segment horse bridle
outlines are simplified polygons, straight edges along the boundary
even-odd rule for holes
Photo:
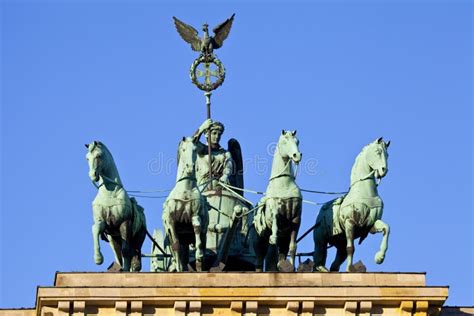
[[[376,170],[374,169],[371,170],[366,176],[361,178],[357,180],[353,183],[350,185],[349,190],[356,184],[359,182],[361,182],[369,179],[374,175]],[[377,186],[381,183],[382,179],[381,177],[374,179],[376,180],[375,182],[376,186]],[[377,183],[377,179],[379,180]]]
[[[284,173],[287,167],[291,162],[292,161],[291,158],[288,158],[288,162],[285,165],[281,172],[275,176],[271,177],[269,180],[269,182],[277,178],[288,176],[286,177],[290,177],[294,179],[296,178],[295,175],[289,174]]]
[[[102,174],[99,175],[99,176],[108,181],[124,189],[122,184],[118,183],[114,180]],[[93,185],[98,189],[106,182],[102,181],[102,183],[98,185],[97,184],[96,182],[92,180]]]
[[[181,181],[186,180],[196,181],[196,177],[194,176],[186,176],[182,177],[175,182],[177,183]]]

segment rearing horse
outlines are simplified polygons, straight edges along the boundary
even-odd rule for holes
[[[384,260],[388,246],[389,226],[381,220],[383,212],[383,202],[378,193],[376,180],[384,177],[388,170],[387,160],[388,156],[387,150],[390,142],[385,143],[381,137],[364,147],[356,159],[351,171],[351,185],[348,193],[343,197],[330,201],[322,206],[317,218],[314,233],[315,250],[314,255],[314,271],[328,272],[325,266],[327,254],[327,244],[334,245],[338,252],[329,270],[338,272],[342,263],[347,259],[346,271],[352,271],[354,248],[354,239],[360,238],[359,244],[366,238],[369,232],[373,234],[383,232],[383,237],[379,251],[375,254],[375,262],[380,265]]]
[[[166,234],[170,240],[174,260],[176,264],[176,268],[178,272],[186,270],[189,259],[189,245],[194,243],[196,251],[195,253],[196,261],[196,270],[201,272],[205,254],[206,244],[206,235],[209,221],[207,205],[197,186],[194,165],[197,157],[196,150],[196,146],[192,138],[184,136],[178,147],[178,169],[176,183],[163,205],[163,212],[162,217]]]
[[[146,222],[143,208],[139,206],[134,198],[130,199],[127,193],[124,189],[117,169],[113,158],[110,152],[104,144],[97,141],[85,145],[88,149],[86,156],[89,166],[89,177],[98,188],[98,192],[92,204],[93,208],[93,216],[94,222],[92,229],[94,244],[94,257],[95,263],[99,265],[103,263],[103,256],[100,250],[99,237],[109,242],[115,255],[115,261],[122,267],[122,271],[141,271],[141,248],[146,235]]]
[[[302,203],[302,197],[301,192],[295,181],[291,162],[297,164],[301,161],[302,155],[298,147],[299,141],[296,137],[296,131],[288,131],[282,130],[274,155],[270,180],[264,197],[259,203],[259,207],[254,218],[254,226],[257,234],[254,246],[257,256],[256,271],[263,271],[263,261],[267,253],[269,244],[278,246],[278,261],[277,268],[282,271],[282,264],[284,262],[289,254],[291,267],[294,271],[294,265],[297,245],[296,240],[301,221]]]

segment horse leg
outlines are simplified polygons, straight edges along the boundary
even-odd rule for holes
[[[105,222],[101,221],[95,221],[92,227],[92,231],[94,244],[94,260],[97,265],[101,265],[103,262],[103,256],[100,250],[100,245],[99,241],[100,235],[104,232],[105,228]]]
[[[293,229],[292,229],[290,237],[289,252],[290,263],[293,267],[293,272],[295,269],[295,259],[297,247],[296,240],[296,236],[298,231],[297,227],[294,227],[297,225],[293,225]]]
[[[263,267],[264,259],[266,256],[268,248],[268,242],[264,232],[261,237],[257,232],[255,232],[254,241],[254,246],[256,257],[255,271],[258,272],[263,272]]]
[[[276,245],[268,245],[267,243],[267,249],[265,257],[265,271],[269,272],[270,271],[274,271],[272,272],[278,271],[278,249]]]
[[[121,245],[120,238],[115,237],[111,235],[107,234],[107,237],[109,241],[109,243],[113,251],[115,258],[115,262],[121,266],[122,268],[123,260],[121,250]]]
[[[323,230],[321,225],[317,225],[313,233],[313,238],[315,246],[313,254],[314,267],[313,271],[324,272],[329,272],[325,265],[327,257],[327,241],[324,235]]]
[[[181,243],[180,242],[179,255],[180,259],[179,257],[181,267],[181,271],[188,271],[189,255],[189,244],[185,242]]]
[[[248,234],[249,229],[248,224],[249,226],[248,219],[248,214],[247,214],[249,210],[247,207],[243,207],[242,209],[242,213],[246,215],[241,218],[242,222],[241,230],[240,232],[243,236],[247,236]]]
[[[383,238],[381,243],[380,250],[376,253],[375,257],[375,261],[377,264],[381,264],[384,260],[386,252],[388,248],[388,240],[390,232],[390,230],[389,225],[384,222],[381,220],[376,220],[373,226],[370,231],[373,234],[383,232]]]
[[[201,223],[201,231],[200,238],[202,246],[202,251],[203,255],[202,264],[203,265],[202,269],[204,269],[206,254],[207,233],[208,229],[209,221],[208,212],[207,208],[203,205],[201,207],[202,212]]]
[[[354,246],[354,227],[355,225],[353,220],[351,219],[346,219],[344,223],[344,224],[346,239],[347,262],[346,268],[346,272],[350,272],[352,267],[353,262]]]
[[[342,243],[343,244],[336,245],[337,252],[334,260],[331,265],[330,270],[331,271],[335,271],[335,272],[339,271],[340,267],[347,257],[347,250],[344,244]]]
[[[123,260],[122,271],[130,271],[132,253],[130,245],[131,233],[131,224],[130,220],[125,220],[120,226],[120,233],[122,241],[122,254]]]
[[[267,206],[267,210],[268,210],[271,217],[271,234],[269,239],[269,243],[272,245],[276,245],[277,243],[278,225],[277,221],[278,211],[274,202],[272,203],[268,203]]]
[[[142,271],[141,270],[142,266],[141,257],[142,259],[141,249],[146,236],[146,228],[142,227],[135,237],[133,235],[132,242],[132,249],[134,254],[132,260],[131,267],[131,271],[136,272]]]
[[[196,211],[196,215],[195,213],[192,218],[192,223],[194,231],[195,237],[195,247],[196,271],[202,272],[202,266],[204,254],[203,244],[201,239],[202,233],[201,220],[199,216]]]
[[[278,241],[277,245],[278,251],[278,264],[277,262],[278,271],[287,272],[292,272],[290,271],[289,263],[285,262],[289,251],[290,237],[287,233],[286,231],[284,235],[282,235],[278,236]]]
[[[173,200],[168,200],[170,201],[165,202],[163,208],[163,213],[162,218],[165,232],[168,237],[169,241],[174,264],[177,272],[182,272],[183,270],[181,263],[179,249],[180,249],[180,245],[178,237],[176,230],[176,225],[175,220],[178,216],[174,214],[179,212],[177,203]]]
[[[300,223],[301,206],[299,205],[294,205],[295,209],[293,213],[295,217],[293,218],[292,223],[292,228],[290,238],[289,248],[289,252],[290,262],[293,267],[293,272],[295,269],[295,259],[297,248],[297,243],[296,243],[298,231],[299,231]]]
[[[171,251],[174,258],[174,260],[176,264],[176,268],[177,272],[182,272],[183,270],[182,263],[181,265],[180,250],[181,247],[175,227],[175,223],[172,219],[168,228],[168,234],[170,241],[171,247]]]

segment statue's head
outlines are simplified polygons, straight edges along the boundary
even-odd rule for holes
[[[277,147],[280,154],[283,158],[287,158],[291,159],[294,163],[298,164],[302,158],[302,154],[299,150],[298,145],[299,147],[299,141],[296,136],[296,131],[288,131],[282,130]]]
[[[210,139],[211,147],[215,148],[219,148],[220,147],[219,142],[220,144],[220,140],[225,128],[224,129],[224,125],[220,122],[216,121],[214,121],[210,127]]]
[[[388,171],[388,154],[387,150],[390,144],[390,141],[386,142],[380,137],[366,147],[366,154],[365,158],[367,163],[374,172],[375,178],[381,178],[385,176]]]

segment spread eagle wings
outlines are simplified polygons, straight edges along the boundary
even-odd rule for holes
[[[198,32],[196,29],[189,25],[181,21],[175,17],[173,17],[175,24],[176,28],[178,32],[182,38],[184,40],[188,43],[191,44],[191,48],[195,51],[200,51],[201,49],[201,41],[199,37],[198,36]]]
[[[203,47],[202,46],[202,41],[198,35],[198,31],[193,27],[181,21],[175,17],[173,17],[175,24],[176,28],[182,39],[189,43],[194,51],[201,51]],[[220,48],[223,44],[224,40],[228,37],[233,21],[235,14],[234,14],[225,21],[214,28],[213,31],[215,35],[211,39],[212,45],[212,49]]]
[[[213,31],[215,34],[213,38],[214,39],[213,44],[215,45],[213,45],[215,49],[220,48],[223,44],[224,40],[227,38],[231,28],[235,14],[235,12],[232,16],[222,23],[214,28]]]

